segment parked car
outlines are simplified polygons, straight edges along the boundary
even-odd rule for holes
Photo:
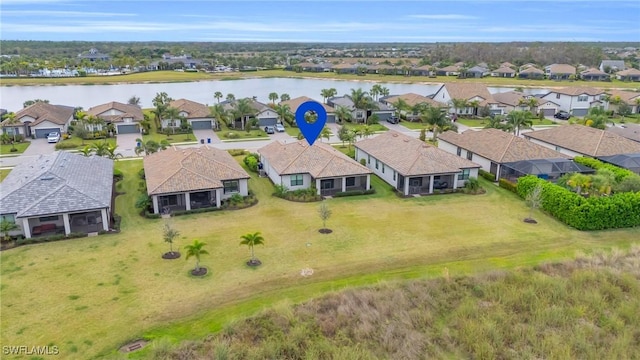
[[[275,126],[275,130],[278,132],[285,132],[285,129],[283,125],[281,124],[276,124]]]
[[[388,118],[387,121],[388,122],[392,124],[398,124],[399,122],[399,121],[398,117],[394,116],[392,116]]]
[[[60,133],[56,132],[52,132],[51,134],[50,132],[47,136],[48,143],[58,143],[60,140]]]
[[[568,120],[571,116],[572,115],[565,111],[560,111],[555,114],[554,113],[554,118],[555,118],[563,120]]]
[[[266,126],[264,129],[264,131],[268,134],[273,134],[275,133],[275,129],[274,126]]]

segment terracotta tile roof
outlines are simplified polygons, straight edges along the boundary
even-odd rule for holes
[[[629,139],[640,143],[640,125],[632,124],[625,124],[624,127],[615,126],[609,127],[608,126],[606,130]]]
[[[521,74],[535,74],[544,75],[544,71],[541,70],[532,66],[530,66],[520,71]]]
[[[145,172],[148,195],[155,195],[169,193],[202,190],[219,188],[223,186],[222,181],[238,179],[249,178],[249,176],[228,152],[208,146],[202,146],[197,148],[179,149],[175,147],[146,156],[143,161]]]
[[[608,75],[608,74],[596,68],[590,68],[581,72],[581,75],[585,76],[586,75]]]
[[[629,105],[635,105],[635,103],[636,99],[640,98],[640,92],[627,91],[619,90],[609,90],[608,92],[612,98],[616,96],[619,96],[623,101]]]
[[[511,134],[497,129],[485,129],[477,131],[470,130],[460,134],[450,131],[440,134],[439,139],[465,149],[497,163],[503,163],[524,160],[559,158],[568,158],[569,156],[560,153]]]
[[[479,168],[480,165],[447,152],[434,146],[425,143],[419,140],[395,131],[391,130],[374,137],[356,142],[355,147],[378,159],[404,176],[408,176],[453,173],[459,173],[462,169],[471,168]]]
[[[526,95],[524,93],[515,91],[510,91],[508,92],[498,93],[492,94],[493,98],[496,102],[509,105],[514,107],[520,105],[520,100],[525,98]],[[540,100],[536,99],[538,102]]]
[[[507,66],[503,66],[497,69],[492,71],[492,73],[508,73],[512,74],[516,72],[513,68]]]
[[[548,66],[549,70],[551,74],[574,74],[576,73],[576,69],[574,66],[567,64],[553,64]]]
[[[616,75],[624,76],[628,76],[632,75],[636,76],[640,75],[640,70],[633,68],[629,68],[629,69],[617,72],[616,71]]]
[[[29,126],[36,126],[44,121],[48,121],[60,125],[64,125],[73,115],[76,110],[72,107],[60,105],[53,105],[42,102],[37,102],[17,112],[16,113],[15,119],[20,119],[25,116],[28,116],[35,119]],[[2,123],[6,122],[6,120]]]
[[[169,106],[176,108],[181,112],[187,112],[186,119],[197,118],[207,118],[211,117],[210,113],[211,113],[210,109],[206,105],[185,99],[179,99],[170,102]]]
[[[276,141],[257,150],[268,162],[278,174],[285,175],[305,173],[309,173],[313,178],[323,178],[353,175],[364,175],[372,173],[369,169],[335,149],[331,146],[320,142],[315,142],[313,146],[309,146],[304,140],[286,144]]]
[[[284,104],[289,105],[289,106],[294,115],[296,111],[301,104],[308,101],[315,101],[322,104],[322,105],[327,113],[334,113],[336,110],[332,107],[326,104],[324,104],[320,102],[306,96],[302,96],[286,101],[278,103],[282,105]]]
[[[389,104],[394,104],[400,99],[404,100],[409,106],[414,106],[421,103],[425,103],[431,106],[437,107],[442,106],[442,104],[432,99],[418,94],[412,93],[407,93],[401,95],[391,96],[385,99],[385,102]]]
[[[130,117],[132,118],[134,122],[138,122],[144,120],[143,112],[138,106],[116,102],[109,102],[109,103],[98,105],[87,110],[87,114],[100,117],[106,121],[113,122],[122,122],[123,118]],[[112,109],[122,112],[122,114],[114,115],[100,115]]]
[[[554,145],[559,146],[589,156],[605,156],[640,152],[640,143],[633,141],[611,132],[581,125],[566,125],[532,132],[523,134],[525,137],[539,140]]]
[[[565,88],[557,89],[550,92],[551,93],[558,93],[567,95],[574,96],[585,94],[593,96],[603,94],[605,93],[604,90],[594,88],[590,87],[567,87]]]
[[[486,85],[478,83],[447,83],[443,85],[449,94],[452,99],[462,99],[469,100],[475,97],[481,97],[486,101],[491,103],[495,102],[492,96],[487,89]]]

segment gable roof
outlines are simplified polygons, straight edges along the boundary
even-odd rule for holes
[[[205,105],[200,103],[189,100],[183,98],[183,99],[174,100],[169,103],[169,106],[176,108],[181,112],[186,112],[187,114],[186,119],[194,118],[207,118],[211,117],[210,113],[210,109]]]
[[[208,146],[202,146],[197,148],[179,149],[174,147],[144,157],[143,161],[148,195],[155,195],[169,193],[213,189],[223,187],[222,181],[249,178],[249,176],[228,152]]]
[[[30,125],[34,126],[45,121],[48,121],[60,125],[65,125],[73,116],[75,110],[73,107],[60,105],[53,105],[43,102],[37,102],[17,112],[16,113],[15,119],[20,119],[25,116],[28,116],[35,119]]]
[[[602,60],[601,65],[600,65],[602,68],[607,67],[613,68],[619,70],[625,70],[626,66],[624,60]]]
[[[625,70],[616,72],[616,75],[625,76],[639,76],[640,74],[640,70],[634,68],[630,68]]]
[[[501,67],[497,69],[492,71],[494,73],[508,73],[512,74],[516,72],[513,68],[506,66],[501,66]]]
[[[355,144],[355,147],[373,156],[404,176],[452,173],[458,173],[467,168],[479,168],[479,165],[468,160],[449,153],[443,150],[416,139],[395,131],[391,130],[374,137],[360,141]]]
[[[554,145],[559,146],[589,156],[607,156],[640,152],[640,143],[638,143],[611,132],[581,125],[564,125],[556,127],[523,134],[525,137],[539,140]]]
[[[607,127],[606,130],[626,138],[640,143],[640,125],[632,124],[625,124],[624,127],[615,126]]]
[[[269,163],[274,170],[280,175],[287,175],[304,173],[308,173],[315,178],[322,178],[353,175],[364,175],[372,173],[369,169],[355,161],[329,145],[319,142],[315,142],[313,146],[309,146],[304,140],[286,144],[276,141],[257,150]]]
[[[442,86],[447,90],[449,96],[453,99],[462,99],[469,100],[475,97],[479,97],[483,98],[487,102],[495,102],[492,96],[487,89],[486,85],[479,83],[447,83]]]
[[[635,105],[635,100],[639,98],[640,98],[640,92],[629,91],[619,90],[614,90],[612,89],[607,91],[609,92],[611,98],[618,96],[623,101],[629,105]]]
[[[582,76],[593,75],[609,75],[606,73],[596,68],[590,68],[586,70],[585,70],[580,73]]]
[[[548,69],[551,74],[575,74],[577,69],[573,66],[568,64],[551,64],[546,67],[546,69]]]
[[[541,159],[560,158],[568,158],[568,156],[503,131],[489,128],[477,131],[469,130],[461,134],[450,131],[440,134],[439,139],[465,149],[497,163],[516,162],[514,161]]]
[[[62,151],[40,156],[34,160],[22,163],[15,167],[2,183],[2,191],[0,195],[0,214],[15,213],[17,217],[29,217],[68,212],[92,210],[110,207],[113,182],[113,160],[95,156],[87,157],[80,155]]]
[[[442,104],[428,97],[423,96],[415,93],[406,93],[406,94],[390,96],[385,98],[384,101],[389,104],[395,104],[400,98],[404,101],[410,106],[414,106],[418,104],[425,103],[431,106],[442,106]]]
[[[592,96],[603,94],[605,93],[604,90],[594,88],[590,87],[565,87],[567,88],[556,89],[549,92],[552,93],[556,93],[563,94],[571,96],[576,96],[584,94]]]
[[[288,105],[293,113],[295,114],[296,111],[301,104],[308,101],[315,101],[321,104],[327,113],[334,113],[335,109],[332,107],[328,105],[315,100],[306,96],[300,96],[287,101],[280,102],[279,104],[282,105]]]
[[[544,75],[544,71],[541,70],[537,68],[532,65],[532,66],[524,68],[524,69],[520,71],[520,74],[535,74]]]
[[[124,118],[130,117],[135,121],[140,121],[144,120],[143,112],[141,108],[137,106],[129,104],[125,104],[118,102],[113,101],[105,104],[98,105],[87,110],[87,114],[99,117],[106,121],[113,122],[122,122]],[[114,115],[100,115],[112,109],[122,112],[122,114]]]
[[[516,107],[516,106],[520,105],[520,100],[525,98],[525,94],[521,92],[515,91],[509,91],[507,92],[491,94],[496,102]],[[540,100],[536,99],[538,102]]]

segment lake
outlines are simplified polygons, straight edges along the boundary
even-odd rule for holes
[[[165,92],[174,99],[184,98],[213,106],[216,101],[212,95],[218,90],[225,96],[230,92],[237,98],[256,96],[259,101],[268,103],[268,93],[275,92],[279,94],[287,93],[293,98],[304,95],[321,102],[320,90],[327,88],[335,88],[339,95],[349,94],[351,88],[361,88],[367,92],[375,82],[341,80],[274,78],[255,78],[251,79],[202,81],[198,82],[141,84],[85,85],[4,86],[0,86],[0,108],[15,112],[21,109],[24,102],[33,99],[47,99],[52,104],[67,105],[87,109],[94,106],[112,101],[125,102],[134,95],[140,97],[142,107],[152,107],[152,100],[158,92]],[[391,94],[416,93],[427,96],[437,91],[442,84],[407,84],[378,82],[389,89]],[[513,90],[513,88],[488,87],[491,93],[503,92]],[[530,94],[547,93],[546,89],[528,89],[524,91]]]

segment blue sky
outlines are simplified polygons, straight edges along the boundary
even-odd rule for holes
[[[2,40],[75,40],[98,41],[226,41],[345,42],[470,42],[535,41],[640,41],[640,1],[543,0],[533,1],[330,1],[185,1],[88,1],[66,0],[1,0],[0,5],[0,35]]]

